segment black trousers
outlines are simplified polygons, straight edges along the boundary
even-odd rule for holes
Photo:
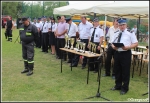
[[[111,73],[111,64],[112,56],[114,59],[114,54],[115,50],[112,48],[110,43],[109,42],[107,52],[107,56],[105,62],[105,70],[106,68],[105,73],[106,75],[110,75]],[[113,66],[112,71],[112,76],[115,76],[115,68]]]
[[[22,56],[24,60],[24,65],[25,69],[33,70],[34,66],[34,42],[28,43],[22,42]]]
[[[7,37],[9,42],[11,40],[12,42],[12,32],[11,28],[7,28],[6,31]]]
[[[65,44],[65,39],[63,38],[57,38],[57,47],[60,48],[64,48]],[[67,57],[66,52],[63,51],[63,53],[59,48],[58,51],[58,57],[60,58],[64,58],[62,59],[66,60],[66,55]],[[64,55],[61,55],[61,51],[62,53]]]
[[[49,46],[48,38],[48,36],[49,38],[48,33],[42,33],[42,51],[44,52],[48,52],[48,44]]]
[[[73,64],[78,65],[79,59],[80,56],[76,54],[74,57],[73,62]],[[88,48],[87,47],[88,43],[88,39],[80,39],[82,43],[83,42],[87,44],[86,45],[85,49],[87,52]],[[83,62],[82,66],[86,66],[87,61],[87,57],[85,57],[83,58]]]
[[[56,56],[57,58],[59,53],[57,52],[59,51],[58,48],[59,50],[57,43],[58,45],[57,41],[58,43],[58,39],[59,38],[55,37],[55,46]]]
[[[40,30],[39,37],[39,48],[41,48],[42,44],[42,32]]]
[[[131,55],[131,50],[127,50],[129,51],[118,52],[117,50],[114,54],[114,60],[115,74],[115,85],[116,83],[115,87],[117,88],[121,88],[121,90],[126,91],[130,90],[129,89],[130,72],[131,61],[131,57],[132,53]]]
[[[37,45],[35,46],[41,48],[41,39],[40,41],[41,32],[39,32],[38,35],[37,40],[35,44]]]
[[[95,63],[90,63],[89,65],[90,69],[97,71],[98,71],[98,67],[99,63],[97,62]],[[96,59],[98,58],[97,57],[95,58],[90,58],[89,61],[90,62],[100,61]],[[97,53],[100,54],[100,50],[96,49],[96,54]],[[96,48],[98,47],[99,43],[94,43],[98,46]]]
[[[68,52],[68,57],[69,61],[72,61],[72,58],[74,58],[75,54]],[[77,46],[76,45],[76,36],[73,36],[70,38],[74,38],[74,42],[73,47]],[[69,43],[69,47],[71,47],[71,43]],[[69,40],[69,42],[70,42],[70,41]]]

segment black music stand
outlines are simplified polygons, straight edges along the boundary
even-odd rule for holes
[[[149,92],[142,94],[142,96],[149,94],[147,93]]]
[[[101,68],[100,64],[102,59],[102,55],[104,55],[104,53],[97,58],[97,59],[99,63],[98,76],[98,87],[97,94],[94,96],[86,98],[86,99],[95,98],[93,97],[102,98],[108,101],[112,101],[108,99],[101,96],[100,89],[100,84],[101,72]]]
[[[22,42],[17,39],[21,36],[19,34],[18,36],[14,43],[16,43],[16,41],[18,41],[18,43],[22,44],[20,43]]]

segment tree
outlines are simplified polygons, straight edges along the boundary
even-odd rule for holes
[[[17,16],[20,12],[21,8],[21,4],[20,6],[21,2],[4,2],[3,0],[2,5],[2,15],[9,15],[13,17],[11,18],[17,18]]]

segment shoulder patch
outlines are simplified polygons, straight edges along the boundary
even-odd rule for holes
[[[133,33],[133,31],[128,31],[131,33]]]
[[[113,32],[115,33],[119,32],[119,30],[115,31],[117,32]]]

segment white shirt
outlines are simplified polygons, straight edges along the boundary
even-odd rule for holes
[[[136,36],[134,32],[131,33],[127,31],[127,29],[126,29],[122,32],[122,36],[121,36],[120,43],[123,43],[124,44],[124,46],[130,46],[131,44],[136,43],[138,42]],[[112,40],[114,41],[114,43],[117,43],[118,39],[117,37],[119,36],[119,34],[121,31],[115,33],[113,39]],[[118,48],[118,51],[127,51],[122,49],[122,48]],[[116,38],[117,38],[117,39]],[[115,39],[116,39],[116,40]],[[115,41],[114,40],[115,40]]]
[[[112,27],[110,27],[106,36],[107,37],[109,37],[109,42],[110,44],[112,40],[115,32],[119,31],[119,28],[117,28],[115,29],[113,25]]]
[[[55,32],[57,27],[57,23],[54,24],[53,22],[52,27],[52,32]],[[51,30],[51,23],[49,23],[49,27]]]
[[[42,29],[42,33],[47,33],[49,29],[49,23],[45,22],[45,25],[43,22],[44,26],[42,24],[43,31]]]
[[[70,30],[69,27],[69,23],[68,26],[68,32],[67,32],[69,36],[69,37],[76,36],[76,32],[78,32],[78,30],[77,26],[73,21],[70,25]]]
[[[41,28],[39,29],[42,30],[43,24],[44,23],[41,22],[37,23],[37,28]]]
[[[78,27],[79,35],[80,35],[80,39],[88,39],[90,36],[90,30],[93,26],[90,22],[86,21],[86,24],[84,24],[81,22]]]
[[[136,35],[137,31],[137,28],[133,28],[132,30]]]
[[[31,23],[37,27],[38,26],[36,21],[36,23],[35,23],[33,22]]]
[[[97,26],[95,30],[94,38],[93,42],[99,43],[100,41],[100,37],[104,36],[103,29],[99,28],[99,26]],[[92,36],[94,29],[94,27],[92,27],[90,31],[90,38]],[[90,39],[91,41],[91,38]]]

